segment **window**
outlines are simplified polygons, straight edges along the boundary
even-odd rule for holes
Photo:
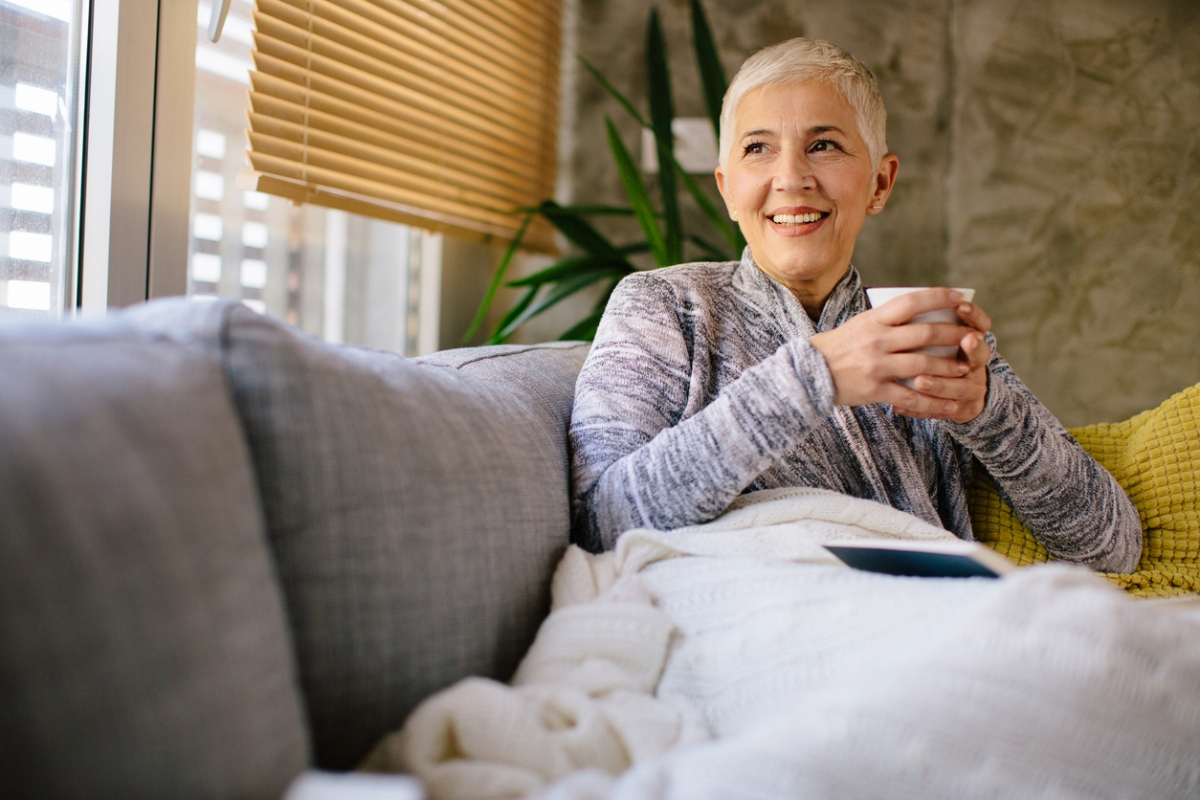
[[[211,10],[208,0],[200,0],[196,25],[196,78],[188,291],[193,298],[236,297],[258,312],[272,314],[329,341],[358,343],[411,355],[437,349],[436,288],[438,284],[440,238],[406,226],[312,205],[297,206],[282,198],[244,188],[247,98],[253,39],[252,6],[242,0],[233,0],[218,43],[209,42],[207,33]]]
[[[0,0],[0,318],[58,317],[74,302],[74,268],[75,264],[79,120],[77,94],[80,54],[81,0]]]
[[[198,298],[230,295],[326,339],[364,343],[412,354],[438,347],[441,237],[423,230],[446,230],[477,239],[506,239],[516,208],[553,193],[559,0],[444,0],[425,16],[406,0],[257,0],[233,0],[223,38],[214,45],[205,35],[212,0],[136,3],[112,0],[0,0],[0,319],[95,313],[154,297],[185,293]],[[346,192],[330,201],[330,188],[302,184],[303,192],[267,193],[262,170],[251,170],[246,154],[251,83],[252,47],[271,37],[277,54],[297,45],[280,23],[291,11],[314,10],[312,52],[323,60],[351,27],[355,36],[397,14],[407,20],[370,46],[370,63],[409,70],[401,85],[425,84],[424,115],[443,109],[452,124],[474,130],[467,173],[436,172],[453,159],[439,137],[410,147],[404,165],[380,164],[381,171],[401,172],[404,192],[421,183],[443,207],[439,210],[385,200],[373,206]],[[488,158],[493,141],[548,168],[521,176],[513,158]],[[473,191],[486,196],[488,207],[461,213],[449,206]],[[350,6],[376,16],[370,24],[344,16]],[[479,43],[494,47],[495,69],[490,64]],[[472,215],[498,225],[459,224]],[[440,51],[431,30],[449,42]],[[527,136],[514,150],[513,136]],[[445,77],[445,92],[433,87]],[[269,105],[269,92],[256,92]]]

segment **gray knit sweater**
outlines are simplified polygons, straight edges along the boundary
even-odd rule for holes
[[[885,405],[835,407],[833,381],[823,357],[807,340],[816,333],[834,328],[868,307],[857,272],[852,266],[828,299],[816,326],[791,292],[761,271],[747,251],[741,262],[690,264],[630,275],[614,291],[577,384],[571,428],[574,525],[577,540],[594,551],[611,548],[620,532],[637,527],[672,529],[713,519],[743,492],[790,486],[820,487],[890,505],[970,540],[973,536],[965,495],[974,459],[990,474],[1017,514],[1055,558],[1087,564],[1104,571],[1132,572],[1140,556],[1142,536],[1137,510],[1112,476],[1090,457],[1037,400],[993,349],[985,409],[967,424],[906,418]]]

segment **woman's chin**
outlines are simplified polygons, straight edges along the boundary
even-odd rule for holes
[[[779,283],[790,289],[797,290],[803,287],[810,291],[814,286],[825,286],[827,291],[832,289],[845,273],[849,265],[848,261],[831,257],[800,257],[793,253],[790,258],[784,257],[765,262],[756,258],[756,262],[765,273]]]
[[[844,274],[850,263],[850,253],[843,252],[840,248],[827,248],[807,237],[798,238],[793,236],[757,243],[751,243],[751,252],[758,266],[770,276],[784,285],[807,284],[825,279],[832,279],[834,283]]]

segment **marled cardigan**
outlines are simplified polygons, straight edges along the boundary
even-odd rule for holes
[[[965,495],[974,459],[991,475],[1017,514],[1055,558],[1087,564],[1104,571],[1132,572],[1141,554],[1141,526],[1135,507],[1110,474],[1087,454],[996,353],[993,336],[987,399],[980,416],[966,424],[898,416],[888,405],[834,406],[834,384],[824,357],[807,340],[816,333],[834,328],[868,307],[857,272],[852,266],[827,300],[816,326],[792,293],[758,269],[747,249],[741,262],[690,264],[629,275],[614,291],[578,380],[570,433],[573,468],[572,502],[576,540],[593,551],[611,548],[620,532],[634,528],[672,529],[713,519],[743,492],[790,486],[820,487],[890,505],[970,540],[973,536]]]

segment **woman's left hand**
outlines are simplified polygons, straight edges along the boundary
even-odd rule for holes
[[[954,411],[947,417],[941,416],[957,423],[965,423],[974,420],[982,411],[986,402],[988,385],[988,364],[993,353],[982,335],[991,328],[992,322],[989,316],[976,305],[967,302],[958,306],[958,316],[964,324],[977,330],[964,336],[959,345],[969,367],[967,374],[961,377],[940,377],[921,375],[914,378],[914,390],[926,395],[950,400],[955,403]],[[894,405],[894,411],[901,415],[919,418],[934,418],[928,415]]]

